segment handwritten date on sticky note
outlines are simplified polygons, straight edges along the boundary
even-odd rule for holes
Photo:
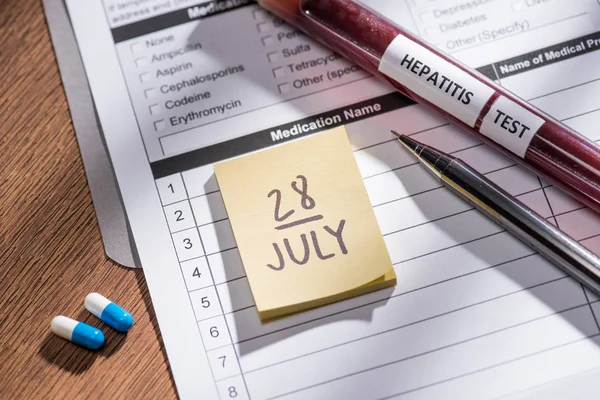
[[[396,278],[344,128],[340,127],[314,136],[215,165],[215,172],[259,315],[264,320],[341,300],[395,284]]]

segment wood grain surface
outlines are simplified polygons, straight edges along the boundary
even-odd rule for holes
[[[0,290],[0,399],[127,398],[176,398],[175,388],[142,271],[123,268],[108,259],[105,255],[75,136],[40,0],[0,0]],[[98,352],[87,351],[50,333],[50,319],[61,314],[100,327],[106,335],[106,346]],[[136,321],[128,335],[116,333],[86,311],[83,305],[85,294],[96,290],[131,311]]]

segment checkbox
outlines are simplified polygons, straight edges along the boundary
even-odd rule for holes
[[[263,32],[267,32],[270,28],[271,25],[270,22],[261,22],[257,24],[257,26],[258,32],[263,33]]]
[[[154,122],[154,126],[156,131],[160,131],[164,129],[165,129],[165,121],[163,120],[159,120]]]
[[[516,1],[511,4],[511,5],[514,12],[518,12],[523,10],[525,8],[525,4],[521,1]]]
[[[153,88],[149,88],[151,89],[146,89],[144,92],[146,98],[149,99],[154,98],[156,95],[156,90]]]
[[[278,87],[280,94],[284,94],[289,93],[290,89],[290,85],[287,83],[282,83],[284,84],[279,84]]]
[[[150,106],[149,107],[150,114],[155,115],[161,113],[161,108],[160,104],[154,104]]]
[[[273,63],[278,61],[279,59],[279,54],[276,52],[272,52],[267,54],[267,59],[268,57],[269,62]]]
[[[139,67],[144,67],[148,65],[148,60],[146,57],[142,57],[135,60],[136,66]]]
[[[277,67],[272,70],[275,78],[280,78],[284,76],[285,75],[283,67]]]
[[[427,37],[432,38],[437,38],[440,34],[440,32],[438,28],[437,28],[431,27],[433,28],[426,28],[425,31]]]
[[[253,10],[253,18],[257,21],[265,21],[267,18],[267,13],[265,10],[259,9],[255,9],[257,10]]]
[[[266,36],[262,38],[263,47],[264,46],[270,46],[274,44],[274,40],[272,36]]]
[[[143,51],[144,47],[143,44],[144,43],[138,42],[131,44],[131,51],[134,53],[138,53],[142,51]]]
[[[140,80],[143,84],[144,83],[148,82],[151,78],[151,74],[148,72],[140,74]]]
[[[423,12],[425,13],[421,13],[419,17],[422,22],[428,22],[432,20],[433,18],[433,14],[429,12]]]

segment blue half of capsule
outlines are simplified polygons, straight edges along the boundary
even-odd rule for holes
[[[85,301],[84,301],[86,309],[99,318],[108,325],[120,332],[126,332],[130,329],[134,322],[134,320],[131,314],[119,306],[98,293],[91,293],[86,296]]]
[[[115,303],[111,303],[106,306],[100,317],[100,319],[118,331],[123,332],[127,332],[132,326],[134,322],[133,318],[130,313],[129,313]]]

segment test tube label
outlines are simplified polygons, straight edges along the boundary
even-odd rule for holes
[[[496,90],[485,84],[450,62],[421,45],[406,37],[399,35],[390,44],[383,55],[379,67],[380,72],[390,77],[421,97],[457,118],[473,128],[485,105]]]
[[[496,100],[483,120],[480,130],[481,133],[510,151],[522,158],[524,158],[527,149],[533,137],[545,121],[541,118],[504,96],[500,96]]]

